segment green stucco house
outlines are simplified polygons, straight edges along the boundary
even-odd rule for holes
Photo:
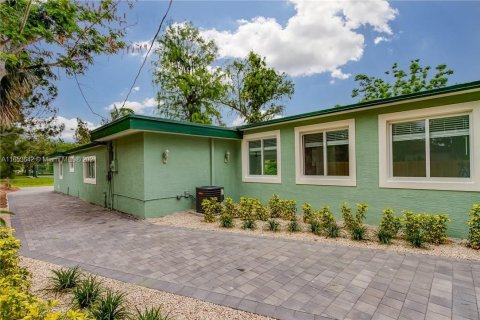
[[[384,208],[433,213],[447,213],[451,216],[450,235],[463,237],[467,230],[468,211],[472,204],[480,202],[480,81],[397,97],[316,111],[233,128],[217,127],[136,115],[124,117],[92,131],[91,136],[94,142],[54,156],[55,190],[70,195],[143,218],[157,217],[192,208],[195,202],[188,194],[194,195],[197,186],[215,185],[224,187],[225,195],[238,200],[240,196],[260,198],[264,203],[274,194],[297,200],[299,207],[306,201],[316,207],[328,204],[338,215],[340,204],[345,201],[350,203],[367,202],[370,208],[367,214],[367,223],[378,224]]]

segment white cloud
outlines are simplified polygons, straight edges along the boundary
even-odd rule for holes
[[[146,98],[142,101],[126,101],[124,107],[132,109],[136,114],[143,114],[147,108],[151,108],[157,106],[157,104],[156,100],[152,97],[153,98]],[[123,105],[123,101],[116,101],[118,102],[114,102],[105,108],[105,110],[113,110],[115,105],[117,108],[121,108]]]
[[[377,45],[382,42],[388,42],[391,40],[388,38],[383,36],[379,36],[374,39],[374,44]]]
[[[140,87],[138,86],[136,86],[132,88],[132,91],[136,92],[140,91]]]
[[[77,119],[75,118],[66,118],[61,116],[57,116],[55,121],[57,125],[63,124],[66,126],[60,135],[60,136],[63,140],[68,141],[74,141],[74,137],[75,131],[77,127]],[[87,123],[87,126],[89,130],[95,129],[95,128],[99,126],[91,122],[83,120]]]
[[[296,13],[290,18],[284,27],[274,18],[264,17],[257,17],[249,21],[239,19],[237,29],[233,31],[223,31],[215,29],[202,30],[202,34],[207,38],[215,40],[218,45],[221,57],[245,57],[251,49],[266,58],[268,63],[278,69],[286,72],[293,76],[304,76],[327,72],[339,74],[337,70],[350,61],[357,61],[362,57],[365,44],[365,38],[357,28],[364,26],[373,28],[376,32],[391,35],[392,31],[388,23],[397,16],[397,12],[386,0],[358,1],[354,0],[332,1],[313,1],[289,0],[294,5]]]
[[[349,73],[343,73],[341,69],[336,69],[331,72],[331,77],[337,79],[343,80],[347,79],[352,75]]]
[[[151,46],[152,39],[147,40],[143,41],[138,41],[131,43],[128,47],[127,51],[130,55],[135,56],[140,56],[143,58],[145,57],[149,47]],[[156,50],[159,46],[158,42],[154,42],[150,55]]]

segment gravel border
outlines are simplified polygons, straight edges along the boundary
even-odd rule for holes
[[[141,310],[146,307],[161,306],[163,311],[167,313],[174,319],[178,320],[187,319],[218,320],[223,319],[244,320],[268,320],[272,318],[262,316],[191,298],[152,289],[108,278],[97,276],[97,278],[103,282],[103,287],[127,293],[126,300],[126,305],[130,312],[135,312],[135,306]],[[51,275],[51,269],[56,269],[61,268],[61,266],[25,257],[21,257],[20,265],[27,268],[32,273],[32,287],[31,292],[37,296],[47,300],[54,299],[58,301],[55,310],[60,310],[64,311],[69,308],[72,296],[69,292],[55,296],[52,292],[43,290],[49,286],[48,279]],[[85,276],[90,273],[84,272]]]
[[[480,252],[465,246],[465,241],[457,239],[449,239],[448,243],[440,245],[429,245],[425,248],[414,248],[405,241],[398,239],[394,239],[390,245],[383,245],[377,242],[374,235],[375,226],[367,226],[368,230],[368,238],[374,240],[354,241],[350,239],[344,230],[341,230],[341,236],[335,239],[318,236],[308,232],[309,225],[299,222],[304,232],[291,233],[284,230],[288,222],[278,219],[281,225],[281,231],[275,233],[265,230],[266,222],[261,221],[257,221],[257,229],[253,231],[251,230],[244,230],[240,228],[241,222],[239,219],[235,219],[235,227],[231,229],[221,228],[218,223],[205,223],[203,220],[203,215],[190,211],[176,213],[163,217],[146,219],[147,222],[158,225],[164,225],[219,232],[249,234],[266,237],[318,242],[351,247],[358,247],[374,249],[391,250],[402,253],[408,253],[421,254],[467,260],[473,260],[480,261]]]

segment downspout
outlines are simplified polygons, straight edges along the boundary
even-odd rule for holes
[[[213,186],[214,184],[214,139],[212,138],[210,138],[210,185]]]

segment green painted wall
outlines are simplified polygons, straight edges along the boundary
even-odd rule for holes
[[[69,166],[66,158],[63,162],[63,179],[59,179],[58,172],[59,163],[57,161],[54,166],[54,190],[60,192],[81,198],[82,199],[99,205],[104,206],[105,202],[105,197],[107,190],[106,178],[107,166],[106,162],[107,154],[106,147],[102,146],[98,146],[75,154],[75,172],[69,172]],[[96,184],[83,183],[83,162],[82,160],[84,156],[96,156]]]
[[[224,186],[226,195],[236,197],[236,182],[239,175],[239,164],[236,159],[225,164],[224,158],[225,152],[229,151],[233,154],[239,154],[239,141],[229,140],[213,139],[213,161],[214,165],[213,182],[211,180],[211,139],[207,138],[181,135],[150,133],[144,133],[144,140],[145,146],[144,151],[145,163],[144,167],[145,185],[145,217],[157,217],[184,210],[194,208],[194,200],[183,198],[177,200],[176,195],[183,195],[185,191],[195,196],[195,187],[214,184]],[[166,165],[162,161],[162,154],[167,148],[169,152],[169,157]]]
[[[139,217],[144,217],[145,213],[144,201],[145,197],[144,172],[144,138],[143,133],[137,133],[116,139],[113,143],[117,166],[116,171],[113,175],[113,181],[112,185],[114,203],[113,207],[120,211],[132,214]]]
[[[467,229],[468,212],[472,204],[480,202],[480,192],[468,192],[379,188],[378,149],[378,114],[387,113],[469,101],[480,101],[480,94],[476,93],[454,98],[433,99],[425,102],[407,103],[399,105],[310,120],[269,127],[245,132],[251,133],[281,129],[281,150],[282,184],[246,183],[240,183],[239,194],[243,196],[256,197],[266,203],[274,193],[283,197],[297,200],[297,206],[300,210],[303,203],[307,202],[316,207],[328,205],[332,208],[338,218],[340,217],[339,210],[340,204],[345,201],[349,202],[352,206],[359,202],[367,202],[370,208],[367,214],[367,223],[377,224],[381,218],[382,210],[386,208],[394,208],[398,213],[405,208],[416,212],[437,213],[448,213],[452,221],[449,227],[449,234],[456,237],[462,237],[466,235]],[[355,118],[356,130],[356,155],[357,187],[350,187],[296,185],[295,178],[294,127],[299,126],[340,120]]]

